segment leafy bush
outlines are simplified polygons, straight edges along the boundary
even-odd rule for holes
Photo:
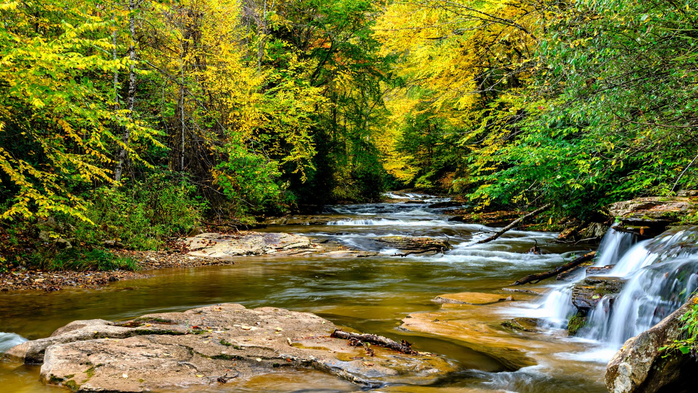
[[[139,270],[139,266],[137,261],[131,258],[117,256],[110,252],[102,249],[82,250],[72,248],[55,253],[36,253],[31,255],[29,259],[32,265],[49,270],[100,271],[126,270],[133,271]]]
[[[77,244],[97,245],[106,240],[112,240],[122,243],[125,247],[146,250],[158,249],[168,237],[184,235],[200,225],[207,206],[206,202],[195,196],[196,188],[183,179],[175,183],[164,174],[156,174],[141,182],[135,182],[120,189],[104,187],[98,189],[88,198],[91,202],[87,215],[93,224],[85,222],[74,222],[71,235]]]

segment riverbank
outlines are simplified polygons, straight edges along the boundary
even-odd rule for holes
[[[331,258],[352,256],[359,257],[373,256],[377,253],[353,249],[337,243],[314,239],[305,236],[274,232],[241,231],[237,233],[206,233],[169,243],[168,249],[159,251],[138,251],[122,249],[110,250],[118,258],[128,258],[134,261],[137,267],[135,271],[122,270],[98,271],[47,270],[28,266],[20,266],[5,272],[0,272],[0,292],[29,291],[39,291],[52,292],[71,287],[96,289],[117,281],[147,278],[152,271],[163,269],[180,269],[201,267],[234,265],[246,257],[258,257],[321,256]],[[409,242],[408,246],[429,248],[434,245],[430,243]]]

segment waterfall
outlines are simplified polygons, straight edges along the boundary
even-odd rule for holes
[[[614,276],[627,280],[619,294],[604,296],[587,318],[587,325],[580,334],[584,337],[600,341],[617,349],[628,339],[650,328],[681,306],[698,287],[698,228],[669,231],[657,238],[638,243],[626,252],[607,276]]]
[[[548,326],[554,328],[565,328],[570,317],[575,314],[577,310],[572,303],[572,290],[576,282],[570,283],[556,284],[544,299],[540,307],[535,316],[543,319]],[[606,234],[602,240],[597,253],[598,257],[595,266],[606,266],[616,264],[618,261],[632,245],[634,241],[634,235],[626,232],[617,231],[611,228]]]
[[[617,231],[612,228],[607,231],[607,232],[601,242],[597,251],[596,266],[607,266],[616,264],[619,260],[633,244],[636,238],[630,233]]]

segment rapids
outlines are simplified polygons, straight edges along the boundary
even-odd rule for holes
[[[225,302],[241,303],[247,307],[271,306],[315,313],[342,326],[413,342],[416,349],[441,354],[458,363],[462,370],[432,386],[387,386],[375,391],[386,392],[468,393],[473,392],[604,392],[602,363],[574,357],[596,346],[593,340],[568,339],[553,323],[542,333],[525,333],[509,331],[501,327],[501,321],[518,314],[545,316],[549,306],[542,307],[532,296],[514,295],[519,301],[480,306],[440,305],[432,301],[437,295],[462,292],[490,293],[511,296],[500,290],[524,275],[549,269],[559,265],[575,251],[588,251],[585,247],[561,245],[553,242],[557,234],[512,230],[494,242],[478,245],[476,241],[488,236],[494,228],[450,221],[445,214],[448,199],[417,194],[387,195],[396,202],[337,206],[329,207],[324,213],[337,216],[337,220],[325,225],[303,225],[271,227],[266,231],[306,234],[319,242],[338,242],[352,248],[381,252],[377,256],[365,258],[332,258],[323,256],[238,258],[235,265],[153,271],[151,278],[118,282],[99,290],[68,289],[55,293],[0,293],[0,331],[9,332],[0,335],[0,352],[20,340],[47,337],[57,328],[77,319],[123,320],[147,313],[184,310],[194,307]],[[360,388],[313,371],[271,375],[223,387],[176,391],[359,392]],[[490,336],[482,336],[476,343],[437,332],[408,331],[401,327],[401,321],[410,313],[446,313],[452,311],[480,326],[487,326]],[[385,249],[375,239],[382,236],[409,236],[448,239],[454,249],[438,255],[393,256],[395,250]],[[3,392],[56,392],[38,382],[38,368],[0,361],[0,384]],[[490,355],[489,342],[494,346],[508,346],[533,360],[536,365],[513,370],[506,360]],[[609,246],[621,254],[620,246],[629,247],[629,239],[617,239]],[[560,292],[557,299],[547,298],[551,306],[561,306],[564,295]],[[537,242],[544,255],[533,255],[526,252]],[[549,287],[553,297],[559,288]]]

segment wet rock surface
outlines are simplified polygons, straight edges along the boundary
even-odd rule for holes
[[[564,342],[553,336],[539,333],[538,320],[531,318],[504,319],[498,311],[507,306],[508,302],[497,301],[493,303],[476,305],[470,304],[444,302],[439,311],[414,313],[403,319],[401,328],[409,331],[426,333],[454,340],[497,361],[504,370],[512,371],[525,367],[538,364],[537,358],[543,358],[542,362],[546,363],[560,352],[570,351],[569,345],[577,345]],[[457,293],[439,295],[438,298],[447,299],[471,299],[478,298],[482,295],[489,295],[491,299],[505,298],[510,295],[501,294]],[[532,300],[537,295],[515,294],[522,300]],[[545,340],[545,345],[541,345],[540,340]]]
[[[467,292],[467,293],[446,294],[435,297],[433,301],[437,303],[448,304],[457,304],[480,305],[486,305],[506,301],[514,301],[514,295],[503,295],[488,293]]]
[[[690,356],[679,353],[672,353],[665,357],[666,353],[659,349],[680,338],[682,334],[680,317],[692,308],[698,298],[693,297],[684,305],[652,328],[626,341],[623,347],[614,356],[608,364],[605,377],[608,390],[612,393],[628,393],[641,392],[645,393],[664,392],[687,392],[694,391],[698,383],[698,362]]]
[[[287,226],[300,225],[326,225],[331,222],[344,219],[349,219],[349,216],[327,215],[308,215],[310,216],[301,215],[299,216],[295,216],[273,217],[269,218],[264,221],[264,225],[270,225],[279,226],[283,225]]]
[[[574,286],[572,293],[572,302],[577,309],[584,315],[598,304],[604,296],[613,298],[620,292],[626,280],[618,277],[595,276],[591,276],[586,278]]]
[[[410,355],[375,346],[351,346],[347,340],[329,337],[336,328],[332,323],[315,315],[274,308],[247,309],[239,304],[222,304],[176,313],[149,314],[133,320],[119,323],[101,320],[76,321],[59,329],[48,338],[23,343],[9,350],[6,355],[9,359],[32,363],[42,363],[41,378],[47,384],[63,386],[78,391],[140,392],[157,389],[203,385],[214,386],[248,379],[255,376],[292,370],[315,369],[369,388],[392,382],[417,384],[428,383],[454,370],[453,366],[441,357],[424,354]]]
[[[386,237],[380,237],[375,240],[381,247],[397,249],[399,254],[413,254],[436,253],[441,253],[452,248],[451,244],[447,240],[443,239],[424,237],[390,236]]]

